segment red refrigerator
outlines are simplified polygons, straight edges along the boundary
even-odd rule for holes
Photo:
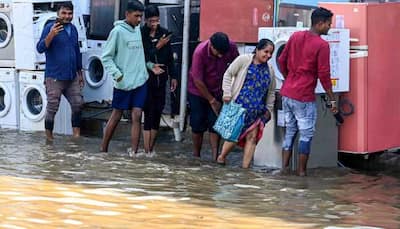
[[[331,10],[334,14],[332,26],[338,25],[350,29],[350,36],[353,40],[350,47],[352,51],[350,63],[350,91],[341,95],[341,101],[349,101],[354,107],[353,113],[346,116],[344,124],[339,127],[339,151],[344,152],[360,154],[372,153],[400,147],[400,75],[399,71],[400,63],[400,32],[399,28],[400,10],[400,2],[395,3],[320,3],[321,6]],[[350,111],[350,106],[344,105],[345,110]]]
[[[268,27],[273,25],[273,21],[274,9],[273,0],[228,0],[230,1],[222,0],[201,0],[200,9],[200,40],[206,40],[215,32],[223,32],[227,34],[232,41],[243,43],[258,43],[258,27]]]

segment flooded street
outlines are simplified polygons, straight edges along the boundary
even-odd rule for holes
[[[241,157],[241,153],[233,153],[229,159],[230,166],[221,167],[211,162],[207,156],[201,160],[192,158],[190,141],[186,139],[183,143],[175,143],[170,135],[160,139],[156,157],[129,159],[125,153],[130,141],[111,141],[111,153],[98,153],[99,138],[84,138],[75,140],[68,137],[57,136],[53,144],[46,143],[43,133],[31,134],[0,130],[0,228],[157,228],[315,228],[361,226],[370,226],[386,228],[400,228],[400,170],[386,171],[369,174],[341,168],[310,170],[308,177],[284,176],[273,175],[269,170],[261,168],[245,170],[239,168]]]

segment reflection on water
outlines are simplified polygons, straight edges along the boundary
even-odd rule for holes
[[[236,166],[223,168],[217,166],[206,159],[200,160],[190,157],[190,143],[175,143],[162,138],[156,158],[147,158],[129,159],[125,152],[129,142],[113,142],[111,148],[115,152],[108,154],[98,153],[99,138],[83,138],[76,140],[58,136],[52,145],[46,144],[43,134],[23,134],[0,130],[0,228],[73,227],[160,228],[316,228],[331,226],[344,227],[362,225],[397,229],[400,225],[400,177],[396,174],[384,174],[366,175],[343,169],[320,169],[310,171],[310,176],[304,179],[293,176],[286,177],[274,176],[261,170],[242,170]],[[240,154],[233,153],[230,161],[239,165]]]

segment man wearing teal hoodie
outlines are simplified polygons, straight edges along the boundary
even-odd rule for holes
[[[112,106],[113,110],[106,126],[100,150],[107,153],[109,144],[115,129],[121,118],[123,110],[131,110],[132,121],[131,134],[131,145],[132,149],[129,156],[134,156],[138,149],[141,124],[141,117],[142,109],[144,105],[147,93],[147,87],[146,82],[148,78],[140,28],[140,24],[144,9],[144,5],[136,0],[128,2],[124,20],[114,22],[114,27],[109,36],[103,51],[102,61],[107,73],[114,78],[114,86]],[[158,66],[148,62],[147,66],[156,74],[160,74],[164,71]]]

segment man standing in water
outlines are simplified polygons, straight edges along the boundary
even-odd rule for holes
[[[59,107],[61,96],[63,94],[71,105],[72,115],[71,119],[72,123],[74,137],[80,137],[81,113],[81,108],[83,103],[83,99],[81,93],[84,83],[82,72],[82,54],[81,56],[78,40],[78,33],[76,28],[71,22],[73,18],[73,6],[71,2],[67,2],[58,4],[57,15],[58,17],[56,21],[50,22],[45,26],[40,39],[36,46],[39,53],[45,53],[46,57],[45,84],[46,88],[47,102],[45,121],[45,129],[47,140],[53,140],[54,118]]]
[[[279,62],[281,70],[285,78],[280,92],[282,96],[283,110],[285,115],[286,131],[282,149],[282,167],[283,173],[289,172],[289,164],[292,154],[293,144],[297,131],[301,132],[298,146],[299,152],[299,158],[298,173],[301,177],[306,175],[307,163],[311,148],[311,142],[315,129],[317,114],[315,95],[315,88],[319,79],[330,100],[332,113],[337,113],[336,101],[332,90],[332,86],[330,78],[330,51],[329,44],[319,36],[327,34],[330,29],[333,13],[325,8],[318,8],[313,11],[311,18],[312,25],[310,30],[297,32],[292,35],[279,58]]]
[[[102,61],[108,74],[114,78],[114,86],[112,106],[113,110],[105,128],[104,134],[100,149],[103,152],[107,152],[110,140],[122,116],[123,110],[130,110],[132,119],[131,136],[131,147],[130,156],[135,156],[138,149],[141,126],[141,114],[145,102],[147,91],[147,87],[146,82],[148,78],[140,28],[140,24],[144,9],[144,5],[137,0],[132,0],[127,3],[127,9],[125,13],[125,20],[117,21],[114,24],[115,26],[110,34],[103,50]],[[149,63],[149,68],[154,70],[155,74],[161,74],[163,71],[159,66]]]
[[[216,160],[218,152],[220,136],[212,129],[222,105],[222,82],[223,76],[230,63],[239,55],[236,45],[230,41],[227,35],[221,31],[213,34],[209,40],[204,41],[197,46],[193,54],[192,65],[189,73],[188,88],[188,99],[190,107],[190,123],[192,130],[193,151],[194,157],[200,157],[200,153],[203,140],[203,134],[207,129],[209,132],[209,138],[212,151],[212,159]]]
[[[171,36],[166,29],[160,26],[160,15],[158,7],[153,5],[148,5],[145,10],[145,25],[141,28],[143,43],[145,51],[146,59],[154,63],[163,64],[163,68],[166,70],[163,74],[157,75],[150,71],[149,72],[149,78],[147,82],[148,90],[146,102],[144,109],[144,129],[143,133],[145,154],[154,155],[154,147],[161,119],[162,111],[165,105],[166,89],[167,81],[170,80],[170,86],[168,93],[175,90],[177,86],[176,71],[174,64],[174,59],[170,40]]]

